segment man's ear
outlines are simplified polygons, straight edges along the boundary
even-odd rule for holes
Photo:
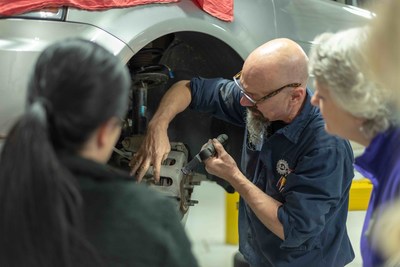
[[[297,88],[293,88],[293,90],[291,92],[291,102],[295,103],[299,102],[303,103],[302,102],[305,96],[306,92],[305,88],[301,87],[295,87]]]

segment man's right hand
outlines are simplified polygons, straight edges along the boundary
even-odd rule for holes
[[[167,132],[167,128],[159,126],[150,127],[149,125],[146,136],[137,153],[136,152],[130,162],[131,170],[131,175],[134,175],[138,182],[140,182],[150,166],[153,166],[153,170],[154,179],[158,182],[160,179],[160,174],[161,164],[167,157],[171,149],[171,148]]]
[[[169,124],[176,115],[184,110],[189,106],[191,99],[190,81],[186,80],[182,80],[177,82],[166,92],[161,101],[158,109],[149,123],[146,136],[138,151],[131,160],[130,165],[132,169],[130,174],[135,174],[137,180],[140,182],[150,166],[153,166],[154,172],[153,171],[154,179],[158,182],[160,179],[160,174],[161,164],[167,157],[171,149],[167,132]]]

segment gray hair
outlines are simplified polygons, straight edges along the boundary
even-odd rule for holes
[[[364,46],[369,34],[369,29],[365,27],[341,31],[335,34],[327,33],[318,36],[314,39],[315,45],[310,49],[309,73],[319,83],[327,86],[331,96],[338,106],[356,117],[365,119],[362,130],[366,137],[374,137],[377,133],[385,131],[391,125],[391,113],[389,108],[387,91],[377,82],[368,78],[369,74],[364,66],[367,62],[364,53]]]

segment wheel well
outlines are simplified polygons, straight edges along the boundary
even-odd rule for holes
[[[193,32],[178,32],[165,35],[151,42],[141,49],[127,64],[132,75],[132,79],[145,72],[155,72],[164,73],[165,76],[169,76],[164,82],[155,82],[155,86],[153,86],[147,90],[146,121],[150,120],[156,110],[161,99],[164,94],[172,84],[180,80],[187,79],[197,76],[208,78],[222,77],[230,79],[242,68],[243,60],[229,45],[214,37],[203,33]],[[229,137],[227,150],[236,160],[240,159],[242,141],[243,139],[243,129],[211,117],[209,114],[203,114],[187,110],[177,116],[170,125],[168,133],[171,142],[182,142],[186,144],[188,148],[190,158],[198,152],[203,144],[209,139],[217,136],[222,133],[226,133]],[[206,173],[202,167],[198,171]],[[142,134],[145,132],[136,132],[132,134]],[[133,123],[138,120],[133,117]],[[173,78],[169,75],[173,72]],[[137,106],[137,103],[131,106]]]
[[[230,78],[242,68],[243,60],[229,45],[213,36],[197,32],[177,32],[159,37],[148,44],[135,54],[127,64],[133,75],[136,69],[151,64],[164,64],[170,67],[178,77],[176,79],[186,79],[194,76],[211,77],[219,77]]]

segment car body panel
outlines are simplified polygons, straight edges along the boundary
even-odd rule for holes
[[[287,37],[299,43],[308,52],[314,38],[318,34],[324,32],[335,32],[339,30],[351,27],[365,25],[367,21],[373,17],[373,13],[356,7],[345,5],[329,0],[299,0],[295,1],[285,0],[277,0],[275,5],[276,11],[276,20],[279,27],[277,27],[277,35],[281,37]]]
[[[144,5],[127,8],[118,8],[97,12],[69,9],[65,21],[54,21],[6,18],[0,20],[0,138],[4,138],[12,124],[23,111],[27,81],[36,58],[43,48],[55,41],[68,37],[79,37],[96,42],[104,46],[122,59],[126,63],[136,53],[150,42],[169,33],[184,32],[197,32],[212,36],[220,40],[233,50],[243,59],[254,49],[261,44],[276,37],[287,37],[299,42],[307,52],[312,40],[317,34],[327,30],[336,30],[365,23],[366,18],[345,10],[347,6],[326,0],[252,0],[251,3],[245,0],[236,0],[234,6],[235,17],[233,22],[224,22],[204,12],[190,0],[183,0],[177,3]]]
[[[52,42],[69,37],[79,37],[99,43],[103,45],[126,62],[133,56],[133,51],[117,38],[98,28],[90,25],[64,22],[15,19],[0,20],[0,101],[0,136],[5,136],[8,130],[23,111],[25,100],[28,79],[35,61],[42,50]]]
[[[67,17],[68,21],[91,24],[110,32],[129,45],[133,51],[137,51],[153,40],[163,35],[170,33],[184,31],[190,31],[206,33],[216,37],[228,44],[243,57],[266,40],[274,38],[276,34],[274,19],[273,5],[271,1],[259,0],[252,1],[252,5],[248,5],[245,1],[235,1],[235,18],[233,23],[222,21],[204,12],[192,0],[184,0],[177,3],[171,4],[156,4],[104,11],[96,12],[72,9],[68,12]],[[257,18],[260,20],[250,20],[247,18]],[[269,25],[266,27],[260,27],[260,25]]]

